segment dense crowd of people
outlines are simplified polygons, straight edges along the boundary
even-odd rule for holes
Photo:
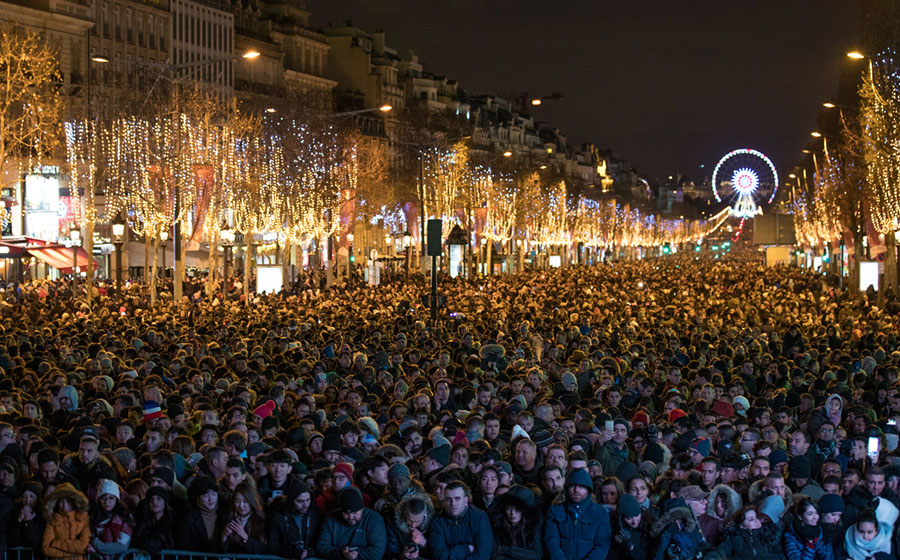
[[[559,560],[735,558],[806,560],[893,558],[900,552],[900,455],[896,422],[900,415],[898,323],[900,305],[841,290],[830,278],[797,268],[766,268],[752,255],[719,262],[680,257],[441,282],[445,303],[435,324],[421,301],[428,288],[420,278],[375,287],[353,282],[323,290],[214,302],[162,299],[154,308],[140,291],[87,302],[53,283],[27,285],[0,306],[0,552],[18,546],[27,557],[110,560],[131,549],[153,557],[172,550],[230,555],[263,554],[291,559],[368,560]]]

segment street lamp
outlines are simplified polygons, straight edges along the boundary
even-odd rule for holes
[[[852,59],[856,60],[860,60],[866,58],[864,54],[858,51],[851,51],[847,53],[846,52],[846,56]]]
[[[125,229],[125,224],[120,215],[117,215],[114,219],[111,226],[113,243],[116,249],[116,295],[121,298],[121,279],[122,267],[121,263],[122,249],[124,243]]]
[[[220,230],[220,236],[222,240],[222,244],[224,249],[223,268],[223,303],[227,300],[228,292],[228,282],[230,274],[229,270],[231,253],[235,239],[235,234],[234,230],[228,227],[227,224],[223,224]]]
[[[164,279],[166,276],[166,257],[167,243],[169,238],[169,234],[168,230],[164,230],[160,232],[159,238],[161,242],[162,254],[161,272]]]
[[[411,264],[411,247],[412,239],[411,234],[408,229],[403,232],[402,237],[402,241],[405,252],[406,262],[406,274],[408,278],[410,270]]]
[[[70,231],[70,237],[73,253],[73,282],[72,284],[73,298],[77,296],[77,251],[81,243],[81,235],[80,228],[74,224]]]
[[[822,135],[821,133],[817,131],[814,131],[809,134],[813,137],[818,138],[822,137]]]

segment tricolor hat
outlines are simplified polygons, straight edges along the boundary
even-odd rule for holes
[[[149,400],[144,403],[143,410],[143,422],[145,423],[152,420],[160,418],[163,416],[160,406],[156,401]]]

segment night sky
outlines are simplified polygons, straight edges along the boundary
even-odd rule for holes
[[[533,110],[536,118],[560,128],[572,144],[589,141],[628,161],[650,180],[679,172],[694,177],[712,168],[722,155],[738,147],[755,148],[769,155],[782,173],[797,162],[815,124],[819,106],[835,92],[841,66],[854,63],[843,54],[857,45],[860,9],[856,0],[651,1],[647,0],[536,1],[532,0],[306,0],[315,27],[348,19],[366,31],[385,30],[387,44],[403,54],[413,48],[427,71],[455,79],[472,95],[485,93],[546,95],[559,91],[565,96]]]

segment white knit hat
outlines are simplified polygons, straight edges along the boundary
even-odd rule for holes
[[[116,482],[108,479],[101,479],[98,490],[98,498],[108,494],[115,496],[118,500],[120,497],[120,492],[119,487]]]

